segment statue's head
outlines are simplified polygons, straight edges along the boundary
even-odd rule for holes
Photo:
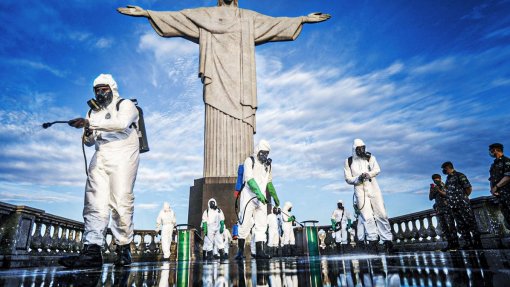
[[[218,6],[231,6],[232,4],[237,7],[238,7],[238,0],[218,0]]]

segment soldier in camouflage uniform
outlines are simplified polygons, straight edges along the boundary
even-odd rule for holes
[[[501,211],[505,219],[508,228],[510,228],[510,158],[504,156],[503,151],[503,145],[499,143],[494,143],[489,146],[489,152],[491,157],[495,158],[493,163],[490,169],[490,175],[489,182],[490,180],[491,193],[499,199]]]
[[[442,249],[442,251],[455,250],[459,247],[458,237],[454,219],[448,207],[447,200],[447,196],[445,188],[445,184],[441,180],[441,176],[437,174],[432,175],[432,179],[434,183],[430,185],[429,200],[435,200],[434,209],[436,213],[438,221],[443,237],[446,237],[448,243],[446,247]]]
[[[480,238],[480,234],[478,230],[476,220],[468,198],[472,191],[472,187],[466,176],[462,173],[456,171],[451,162],[446,162],[442,164],[443,173],[448,175],[446,180],[446,184],[447,201],[449,209],[455,220],[458,230],[461,234],[465,244],[461,249],[467,250],[472,249],[479,249],[483,248]]]

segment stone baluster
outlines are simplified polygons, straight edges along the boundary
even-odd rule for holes
[[[433,216],[432,214],[428,214],[430,215],[425,219],[427,219],[428,227],[428,234],[431,239],[432,242],[436,242],[437,240],[437,234],[435,226],[433,224]]]
[[[145,243],[145,233],[143,232],[141,232],[140,235],[141,238],[139,243],[136,249],[139,254],[143,254],[144,253],[146,248]]]
[[[50,234],[52,226],[52,225],[48,223],[44,223],[46,228],[45,227],[45,231],[42,242],[42,246],[43,252],[47,253],[51,253],[52,241],[51,234]]]
[[[59,235],[60,227],[56,224],[52,226],[54,227],[54,228],[52,236],[51,235],[52,243],[50,249],[51,249],[53,253],[61,254],[61,252],[59,249]]]
[[[149,245],[148,244],[148,249],[151,254],[156,253],[157,249],[157,246],[155,241],[155,237],[156,237],[154,233],[152,233],[151,235],[150,233],[151,239],[151,241]]]
[[[33,254],[38,254],[40,249],[42,248],[42,240],[43,238],[41,234],[42,223],[40,221],[36,221],[35,224],[36,225],[34,234],[33,234],[30,247],[32,249],[31,252]]]

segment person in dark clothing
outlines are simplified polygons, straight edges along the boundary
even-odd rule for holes
[[[483,248],[480,238],[480,232],[478,231],[476,219],[469,200],[469,196],[472,191],[472,187],[466,176],[462,173],[455,170],[453,164],[450,162],[446,162],[442,164],[443,173],[448,175],[445,183],[446,189],[448,207],[455,220],[458,230],[461,234],[465,244],[461,249],[466,250]]]
[[[507,228],[510,228],[510,162],[510,158],[506,157],[503,153],[503,145],[499,143],[494,143],[489,146],[489,152],[490,156],[494,158],[494,162],[492,164],[490,168],[490,178],[489,178],[491,190],[491,194],[495,196],[499,199],[500,208],[502,213],[504,217]]]
[[[434,209],[436,213],[439,225],[441,229],[442,237],[447,239],[447,246],[441,250],[443,251],[456,250],[459,246],[457,231],[454,219],[452,214],[448,207],[446,190],[445,184],[443,183],[439,174],[435,174],[431,176],[434,183],[430,184],[429,200],[435,200]]]

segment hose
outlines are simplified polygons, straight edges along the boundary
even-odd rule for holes
[[[305,225],[300,222],[296,220],[294,222],[298,223],[301,227],[305,227],[303,226]],[[286,213],[282,211],[280,212],[289,217],[292,217]]]

